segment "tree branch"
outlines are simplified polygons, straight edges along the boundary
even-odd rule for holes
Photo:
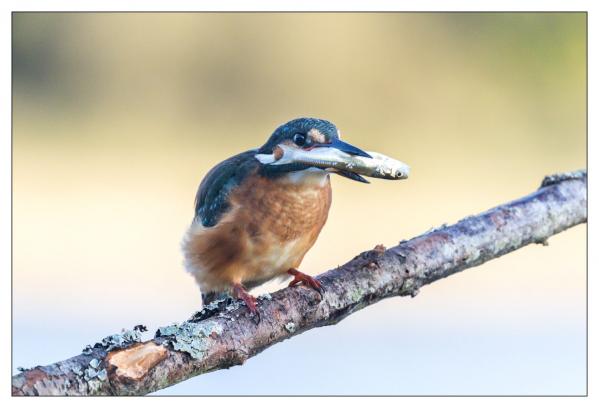
[[[421,235],[387,250],[381,246],[362,253],[346,264],[318,276],[326,292],[322,300],[316,291],[300,286],[280,290],[272,294],[259,297],[260,322],[256,323],[244,305],[230,299],[209,305],[181,324],[160,328],[152,340],[140,342],[142,326],[104,339],[92,347],[88,346],[82,354],[61,362],[26,370],[12,378],[12,395],[141,395],[163,388],[200,374],[241,364],[267,347],[315,327],[334,324],[360,309],[383,299],[394,296],[416,295],[420,287],[468,268],[473,267],[532,243],[546,244],[546,238],[587,220],[587,175],[586,170],[546,177],[539,189],[530,195]]]

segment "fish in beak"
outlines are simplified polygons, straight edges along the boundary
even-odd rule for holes
[[[411,168],[407,164],[376,152],[367,152],[340,140],[336,139],[330,143],[316,144],[307,149],[299,148],[285,144],[279,144],[272,155],[259,154],[255,157],[264,164],[268,164],[272,166],[283,166],[287,168],[301,168],[316,167],[345,177],[353,180],[368,183],[362,176],[393,180],[407,179]]]

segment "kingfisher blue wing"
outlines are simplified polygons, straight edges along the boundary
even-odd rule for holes
[[[222,217],[230,209],[229,199],[229,195],[233,189],[241,184],[246,177],[254,172],[258,168],[259,163],[254,157],[258,150],[253,149],[236,155],[220,163],[210,170],[201,183],[196,194],[195,205],[195,220],[201,222],[204,227],[212,227],[216,225]]]

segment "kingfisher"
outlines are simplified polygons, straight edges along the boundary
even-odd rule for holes
[[[261,147],[240,153],[219,163],[208,172],[199,186],[195,199],[195,214],[182,242],[185,267],[199,285],[204,306],[226,294],[243,301],[252,313],[258,315],[255,298],[248,291],[276,277],[293,277],[288,286],[303,284],[321,293],[323,289],[319,281],[297,269],[308,251],[313,246],[327,219],[332,199],[330,173],[337,174],[355,181],[369,183],[353,169],[352,158],[371,159],[370,154],[342,140],[336,126],[327,120],[312,118],[298,118],[279,126]]]

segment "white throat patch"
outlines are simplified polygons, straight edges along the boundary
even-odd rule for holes
[[[311,167],[304,170],[290,172],[284,176],[285,180],[290,182],[294,184],[309,184],[313,185],[324,186],[328,179],[328,173],[324,170],[315,167]]]

